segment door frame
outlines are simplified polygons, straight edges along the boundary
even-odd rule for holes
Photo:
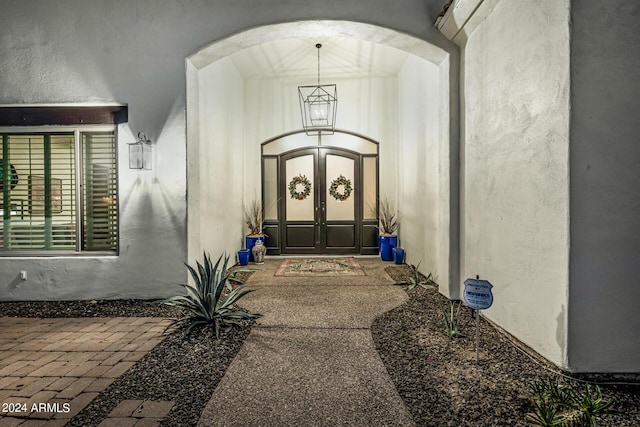
[[[360,253],[361,242],[360,235],[362,224],[362,215],[361,182],[363,178],[361,172],[361,154],[341,148],[318,146],[311,148],[305,148],[294,150],[284,153],[280,156],[278,179],[278,194],[283,194],[279,201],[279,224],[280,234],[279,239],[281,252],[293,254],[349,254]],[[287,195],[286,169],[288,160],[309,155],[313,156],[313,197],[314,209],[313,220],[288,221],[286,208],[288,199]],[[352,220],[327,220],[327,213],[327,165],[326,161],[328,154],[347,158],[353,161],[354,190],[352,194],[354,207]],[[289,246],[289,233],[297,229],[308,228],[313,226],[313,246]],[[350,246],[328,246],[329,240],[327,235],[341,227],[351,227],[349,240],[354,244]]]
[[[378,212],[379,192],[379,143],[371,138],[349,131],[338,130],[334,133],[355,140],[354,147],[364,144],[369,148],[357,150],[345,148],[344,143],[340,146],[323,143],[322,136],[312,137],[306,136],[305,132],[301,130],[284,134],[270,139],[261,144],[261,163],[262,195],[263,207],[272,202],[266,200],[266,169],[265,164],[267,160],[275,162],[275,168],[277,175],[277,219],[266,218],[264,222],[264,231],[267,236],[266,242],[269,253],[274,255],[289,254],[316,254],[320,253],[335,254],[351,254],[374,255],[378,253],[378,218],[365,218],[362,189],[354,187],[355,218],[353,222],[355,226],[354,235],[356,240],[353,248],[344,248],[326,249],[326,240],[321,250],[314,249],[289,251],[286,245],[286,240],[284,223],[285,203],[289,194],[280,182],[284,167],[284,157],[297,152],[300,156],[304,152],[310,154],[314,152],[320,153],[319,148],[325,149],[323,154],[347,154],[354,159],[354,172],[357,176],[359,182],[364,182],[364,159],[375,159],[375,211]],[[264,149],[271,144],[288,137],[296,138],[295,147],[285,144],[281,145],[283,149]],[[326,194],[326,187],[319,188],[320,183],[323,179],[314,179],[314,195]],[[323,171],[315,170],[314,173],[317,177]],[[319,160],[314,167],[319,168]]]

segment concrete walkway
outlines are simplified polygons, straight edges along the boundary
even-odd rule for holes
[[[282,260],[270,258],[248,281],[249,287],[259,289],[242,300],[242,307],[264,315],[253,330],[217,388],[202,414],[198,426],[410,426],[414,424],[408,410],[399,396],[379,357],[371,338],[370,327],[375,317],[407,301],[406,293],[399,287],[395,286],[383,269],[389,264],[373,258],[356,258],[365,270],[367,276],[315,277],[274,277],[274,273]]]

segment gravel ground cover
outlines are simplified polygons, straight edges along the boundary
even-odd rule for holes
[[[464,338],[451,338],[446,336],[442,308],[449,309],[449,301],[436,291],[417,287],[407,292],[411,298],[406,304],[382,315],[373,323],[372,334],[379,353],[400,394],[419,426],[506,426],[527,425],[524,418],[530,409],[531,395],[528,384],[537,380],[561,378],[561,382],[584,388],[584,384],[558,375],[558,370],[544,361],[533,357],[515,347],[510,338],[500,332],[484,319],[480,321],[480,342],[479,363],[476,363],[475,336],[475,320],[471,318],[473,311],[464,306],[461,311]],[[600,385],[606,399],[616,397],[615,408],[628,416],[602,418],[599,425],[608,426],[640,426],[640,384],[630,386],[616,385]],[[409,269],[405,266],[386,268],[387,273],[397,282],[409,277]]]
[[[156,301],[140,300],[101,300],[99,301],[46,301],[24,302],[0,302],[0,316],[7,317],[32,317],[53,318],[76,317],[159,317],[172,318],[178,316],[180,312],[176,307],[161,305]]]
[[[448,307],[448,300],[436,291],[417,287],[408,292],[410,298],[407,303],[379,317],[372,326],[372,334],[379,353],[399,393],[404,400],[418,426],[511,426],[524,425],[531,400],[528,384],[536,380],[559,378],[554,367],[517,349],[508,338],[483,319],[480,323],[481,341],[480,362],[476,364],[475,341],[475,322],[471,317],[471,310],[463,307],[461,319],[466,337],[454,339],[445,335],[441,310]],[[196,425],[202,411],[220,380],[250,331],[249,327],[239,330],[233,329],[226,332],[223,339],[216,341],[213,329],[204,329],[187,337],[177,334],[169,335],[134,366],[114,382],[77,416],[70,421],[69,426],[96,426],[120,401],[128,399],[153,400],[172,400],[177,403],[163,422],[162,426],[179,426]],[[34,302],[0,303],[0,316],[21,317],[101,317],[124,316],[175,317],[179,312],[174,308],[146,301],[125,300],[111,301]],[[600,426],[640,426],[640,386],[601,385],[606,398],[616,397],[616,408],[627,416],[601,419]],[[397,281],[409,278],[409,270],[404,266],[386,268],[387,273]],[[561,379],[565,383],[575,384],[573,380]]]

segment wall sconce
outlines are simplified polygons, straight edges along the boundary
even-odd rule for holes
[[[138,141],[129,144],[129,169],[139,169],[150,170],[152,169],[151,146],[151,142],[143,132],[138,132]]]

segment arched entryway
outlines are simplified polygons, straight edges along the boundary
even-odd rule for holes
[[[369,24],[343,21],[302,21],[254,28],[213,43],[187,58],[187,165],[189,258],[195,258],[204,251],[233,253],[242,247],[246,231],[242,219],[243,205],[262,196],[264,191],[261,143],[277,135],[296,134],[302,129],[296,86],[315,81],[317,70],[315,42],[323,42],[323,58],[336,60],[333,72],[322,74],[339,84],[338,128],[379,141],[377,170],[380,176],[376,195],[388,197],[396,203],[402,216],[399,238],[413,262],[420,262],[439,275],[442,292],[455,297],[458,292],[459,225],[458,210],[458,131],[458,58],[432,43],[403,33]],[[279,227],[273,234],[278,243],[267,242],[283,252],[328,252],[363,253],[376,246],[369,246],[375,219],[363,217],[368,210],[353,196],[359,210],[353,223],[334,223],[343,229],[353,228],[351,239],[324,226],[307,223],[305,233],[287,242],[285,229],[296,224],[280,223],[287,208],[280,205],[276,223],[267,222],[267,227]],[[335,155],[317,148],[316,168],[322,168],[322,156]],[[314,199],[313,211],[330,201],[326,198]],[[329,178],[324,177],[317,192],[327,192]],[[309,64],[308,74],[298,74],[301,64]],[[339,146],[337,153],[344,154],[344,150],[359,151]],[[307,62],[303,57],[308,50],[311,59]],[[282,181],[278,192],[285,194]],[[344,75],[340,65],[350,69]],[[306,246],[313,236],[313,246]]]
[[[301,131],[274,138],[262,144],[262,195],[265,208],[265,229],[270,254],[375,254],[377,250],[378,149],[378,143],[368,138],[339,130],[332,135],[320,135],[308,136]]]

